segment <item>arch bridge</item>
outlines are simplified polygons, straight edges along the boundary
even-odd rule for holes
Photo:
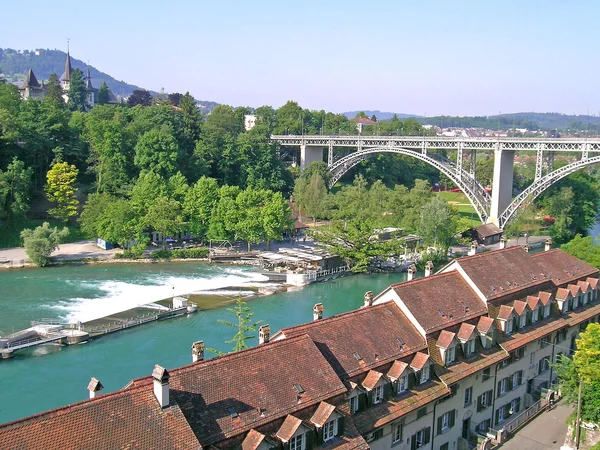
[[[273,135],[270,140],[284,146],[300,146],[300,166],[302,171],[311,162],[323,160],[326,149],[328,168],[332,176],[332,186],[353,167],[362,161],[376,154],[389,153],[403,154],[420,160],[434,167],[453,181],[466,196],[475,209],[482,223],[494,223],[503,229],[521,210],[549,187],[566,176],[583,168],[600,162],[600,139],[553,138],[469,138],[386,136],[321,136]],[[516,152],[536,152],[535,181],[513,199],[513,176],[514,156]],[[491,194],[478,182],[475,176],[477,151],[494,152],[494,170]],[[577,160],[554,171],[553,162],[555,152],[569,152],[577,155]],[[456,150],[456,160],[452,161],[434,152],[445,149]],[[352,149],[346,154],[335,155],[334,147]]]

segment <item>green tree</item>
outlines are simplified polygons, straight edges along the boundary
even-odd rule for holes
[[[49,215],[67,223],[69,217],[77,215],[78,202],[75,194],[76,190],[74,185],[78,174],[78,170],[74,165],[70,165],[66,162],[53,164],[47,175],[47,182],[45,187],[45,191],[50,202],[55,203],[54,207],[48,210]]]
[[[106,193],[90,194],[88,199],[79,218],[82,231],[88,236],[94,238],[99,237],[109,242],[119,243],[124,248],[133,240],[138,240],[141,230],[139,223],[140,221],[134,210],[130,201],[122,198],[118,198]]]
[[[215,179],[206,177],[201,177],[187,192],[183,205],[183,209],[185,220],[189,225],[190,232],[197,236],[204,237],[208,231],[210,220],[214,209],[219,199],[219,188]]]
[[[236,352],[248,348],[247,341],[256,337],[254,334],[248,334],[256,331],[256,327],[262,322],[260,321],[253,322],[253,313],[251,308],[244,301],[240,294],[237,299],[235,307],[226,309],[235,315],[238,323],[220,319],[218,319],[218,322],[237,330],[233,338],[225,342],[228,344],[234,344],[232,352]],[[210,351],[219,355],[224,353],[217,350],[209,349]]]
[[[267,243],[267,248],[270,248],[270,241],[275,240],[281,240],[286,232],[293,229],[293,220],[291,216],[291,210],[288,203],[281,193],[277,192],[274,193],[267,190],[264,194],[266,197],[262,205],[261,212],[261,216],[264,238]]]
[[[170,133],[157,129],[153,129],[143,134],[139,139],[135,147],[135,151],[134,164],[142,171],[152,171],[160,175],[165,178],[172,176],[177,170],[177,164],[179,148],[175,139]]]
[[[297,180],[294,191],[294,199],[297,203],[300,209],[304,211],[309,216],[313,218],[313,222],[316,223],[317,219],[325,216],[329,205],[327,188],[322,177],[318,173],[314,173],[311,178],[307,180],[302,177]]]
[[[57,227],[51,228],[46,221],[42,225],[32,230],[27,228],[20,233],[23,240],[26,253],[31,261],[36,265],[40,267],[46,266],[51,261],[50,256],[53,251],[57,249],[61,241],[68,236],[69,230],[65,227],[59,231]]]
[[[595,267],[600,268],[600,245],[596,244],[592,236],[582,237],[582,234],[577,234],[571,241],[561,246],[562,250],[586,262]]]
[[[80,69],[75,69],[71,74],[70,84],[68,92],[68,100],[67,105],[71,111],[86,111],[88,106],[87,101],[88,90],[85,84],[83,75]]]
[[[181,205],[176,201],[161,196],[154,200],[143,220],[143,224],[147,227],[154,230],[162,235],[163,244],[165,243],[165,239],[180,230],[182,224],[181,211]]]
[[[108,103],[109,101],[109,92],[108,87],[105,81],[104,81],[100,87],[98,91],[97,102],[98,105],[104,105]]]
[[[0,171],[0,218],[8,218],[10,222],[25,215],[29,209],[30,205],[30,199],[31,181],[33,170],[25,167],[24,163],[15,157],[5,172]]]
[[[50,76],[46,85],[46,95],[44,98],[44,102],[48,102],[57,107],[64,108],[65,104],[63,96],[63,91],[61,87],[60,82],[57,75],[54,73],[50,75]]]
[[[144,106],[152,106],[152,96],[149,91],[136,89],[128,98],[127,101],[128,106],[132,107],[137,105]]]
[[[420,225],[418,231],[423,238],[425,243],[432,244],[436,247],[440,246],[446,251],[452,239],[456,232],[457,224],[456,213],[448,203],[438,196],[434,196],[432,200],[427,203],[422,207]]]

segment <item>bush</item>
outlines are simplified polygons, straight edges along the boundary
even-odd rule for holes
[[[184,259],[206,258],[208,255],[208,248],[190,248],[186,249],[176,249],[171,252],[173,258]]]
[[[21,236],[23,240],[26,253],[31,261],[36,265],[40,267],[46,266],[50,261],[50,256],[53,251],[58,248],[59,243],[68,236],[69,230],[65,227],[59,231],[57,227],[51,228],[48,222],[44,222],[42,225],[32,230],[28,229],[22,231]]]
[[[168,250],[156,250],[151,253],[151,258],[154,259],[169,259],[171,256],[171,252]]]

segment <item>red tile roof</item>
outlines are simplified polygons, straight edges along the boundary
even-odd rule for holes
[[[536,263],[544,268],[546,274],[550,275],[556,285],[564,285],[567,283],[576,281],[577,279],[599,274],[598,269],[590,265],[559,249],[554,249],[531,255],[531,257]]]
[[[389,370],[387,374],[388,378],[393,379],[397,379],[401,377],[405,371],[408,366],[409,366],[408,363],[400,361],[394,361],[394,362]]]
[[[527,303],[523,301],[517,300],[513,302],[513,308],[516,314],[520,316],[524,313],[527,307]]]
[[[556,293],[556,299],[561,300],[566,300],[570,297],[568,296],[572,296],[570,290],[569,290],[565,288],[559,288]]]
[[[419,370],[423,369],[423,368],[429,359],[430,358],[428,354],[421,352],[417,352],[414,357],[410,364],[410,367],[414,370]]]
[[[469,340],[473,334],[475,330],[475,325],[474,325],[467,323],[462,323],[457,334],[458,339],[463,342],[465,342]]]
[[[152,382],[140,386],[107,394],[94,399],[52,410],[9,423],[0,426],[0,450],[44,449],[83,450],[112,449],[149,449],[198,450],[202,448],[177,404],[162,410],[154,396]]]
[[[477,325],[477,329],[480,333],[487,334],[492,329],[494,322],[495,321],[491,318],[486,316],[481,316]]]
[[[199,440],[205,446],[242,433],[268,422],[348,391],[309,337],[303,335],[298,337],[270,343],[250,349],[194,364],[170,371],[170,387],[172,399],[176,400]]]
[[[366,377],[365,378],[362,383],[362,386],[366,388],[368,390],[372,390],[377,384],[383,375],[381,372],[378,372],[374,370],[370,370]]]
[[[540,301],[544,306],[551,302],[553,298],[553,296],[551,293],[547,292],[542,292],[541,290],[538,295]]]
[[[499,312],[497,318],[503,320],[509,320],[510,317],[513,312],[513,308],[511,306],[505,305],[501,305],[499,309]]]
[[[394,291],[410,311],[417,321],[428,334],[481,315],[487,312],[486,306],[469,285],[457,271],[452,271],[445,273],[439,273],[428,277],[392,285]]]
[[[527,306],[532,310],[534,310],[537,306],[540,300],[540,298],[536,296],[530,295],[531,296],[527,296],[526,300],[527,302]]]
[[[500,337],[499,341],[500,346],[505,350],[509,352],[523,346],[567,325],[562,318],[557,317],[553,317],[551,321],[546,323],[542,322],[532,327],[528,327],[508,337],[504,336],[506,335]]]
[[[335,406],[326,402],[321,402],[313,415],[310,420],[314,424],[319,427],[322,427],[329,419],[331,415],[335,409]]]
[[[460,258],[456,262],[489,301],[493,299],[539,284],[547,284],[551,277],[543,273],[545,269],[533,260],[530,255],[520,247],[511,247],[504,249],[482,253],[472,256]]]
[[[579,324],[593,317],[597,314],[600,314],[600,305],[597,304],[593,306],[588,306],[587,308],[575,311],[576,312],[570,312],[568,318],[565,319],[565,322],[570,326],[574,326]]]
[[[302,325],[283,329],[274,335],[274,339],[280,336],[291,337],[307,333],[313,340],[339,376],[344,378],[366,372],[370,369],[410,354],[425,348],[425,340],[394,302],[387,302],[382,304],[364,308]]]
[[[242,443],[242,450],[256,450],[264,440],[266,436],[263,434],[253,429],[251,429]]]
[[[451,346],[453,342],[456,335],[457,334],[447,331],[448,330],[443,330],[440,334],[437,340],[437,344],[436,345],[441,348],[446,349]]]
[[[581,280],[577,283],[580,288],[581,288],[582,292],[587,292],[590,287],[590,284],[586,281],[581,281]]]
[[[302,424],[302,420],[298,418],[291,415],[288,415],[279,430],[277,431],[276,436],[284,442],[288,442],[293,436]]]
[[[581,287],[578,285],[569,284],[567,287],[567,288],[571,293],[572,296],[575,297],[582,292]]]
[[[494,348],[494,349],[482,352],[481,352],[472,358],[459,360],[457,363],[446,367],[442,366],[435,366],[436,375],[447,385],[450,386],[458,381],[476,373],[505,359],[509,356],[507,352],[501,349]]]
[[[586,280],[586,281],[591,284],[589,285],[593,288],[591,289],[596,289],[598,285],[598,278],[588,277]]]

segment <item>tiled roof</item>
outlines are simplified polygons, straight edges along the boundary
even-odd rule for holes
[[[481,315],[487,312],[486,306],[457,271],[451,271],[444,273],[439,273],[428,277],[392,285],[395,292],[418,322],[422,326],[426,333],[431,333]]]
[[[288,442],[293,436],[302,424],[302,420],[298,418],[291,415],[288,415],[279,430],[277,431],[276,436],[284,442]]]
[[[366,388],[368,390],[372,390],[377,384],[383,375],[381,372],[378,372],[374,370],[370,370],[369,372],[362,383],[362,386]]]
[[[410,364],[410,367],[414,370],[421,370],[425,365],[429,359],[429,355],[425,353],[421,352],[417,352],[414,357]]]
[[[556,293],[556,299],[561,300],[566,300],[570,297],[568,296],[572,296],[570,290],[569,290],[565,288],[559,288]]]
[[[335,409],[335,406],[326,402],[321,402],[313,415],[310,420],[314,425],[321,427],[328,421],[331,415]]]
[[[590,287],[590,283],[586,281],[581,281],[581,280],[577,282],[578,286],[581,288],[582,292],[587,292]]]
[[[408,363],[401,361],[394,361],[394,362],[389,370],[387,374],[388,378],[395,379],[396,379],[400,378],[405,371],[408,366]]]
[[[305,335],[266,344],[250,349],[194,364],[170,371],[170,386],[172,398],[177,401],[199,441],[206,446],[241,433],[339,394],[347,392],[345,387],[309,337]]]
[[[598,285],[598,278],[590,277],[589,276],[586,280],[586,281],[591,284],[589,285],[593,288],[591,289],[596,289]]]
[[[499,227],[492,223],[487,223],[489,224],[484,224],[479,226],[475,228],[475,231],[479,234],[484,238],[497,235],[502,234],[502,230]]]
[[[513,312],[513,308],[511,306],[505,305],[501,305],[499,309],[499,310],[497,318],[503,320],[509,320],[510,317]]]
[[[288,338],[302,334],[308,334],[313,340],[339,376],[346,378],[369,370],[369,369],[405,356],[425,348],[425,340],[394,302],[387,302],[383,304],[372,306],[294,327],[284,329],[277,333],[273,338],[282,335]]]
[[[450,390],[442,383],[438,381],[432,381],[418,386],[399,397],[394,397],[386,402],[369,408],[365,411],[358,413],[353,416],[354,421],[359,431],[364,434],[393,421],[432,402],[449,394]]]
[[[72,405],[52,410],[0,426],[0,450],[47,449],[76,450],[120,449],[149,449],[197,450],[202,448],[187,422],[179,407],[175,405],[162,410],[154,395],[152,382],[137,387],[118,391]]]
[[[251,429],[242,443],[242,450],[255,450],[258,448],[265,438],[265,435],[253,429]]]
[[[462,323],[457,334],[458,339],[463,342],[465,342],[469,340],[473,334],[475,330],[475,325],[467,323]]]
[[[344,416],[344,431],[342,436],[337,437],[319,445],[319,448],[330,450],[368,450],[369,446],[359,432],[354,422],[353,417],[350,412],[348,401],[337,406],[336,410]]]
[[[516,314],[520,316],[524,313],[527,307],[527,302],[516,300],[513,304],[513,308]]]
[[[568,317],[564,321],[570,326],[574,326],[579,324],[593,317],[597,314],[600,314],[600,305],[597,304],[593,306],[589,306],[586,308],[582,308],[575,311],[570,312]]]
[[[485,316],[481,316],[477,325],[477,329],[480,333],[487,334],[492,329],[494,322],[494,320],[490,317]]]
[[[528,327],[508,337],[504,336],[499,339],[499,343],[502,348],[508,352],[514,350],[538,339],[548,334],[565,326],[566,324],[562,318],[553,316],[550,322],[546,323],[542,322],[532,327]]]
[[[481,370],[505,359],[509,357],[506,351],[495,348],[494,349],[478,353],[475,357],[458,361],[457,363],[447,367],[439,366],[435,366],[436,373],[441,380],[447,385],[449,386],[464,378],[476,373]]]
[[[526,297],[527,306],[532,310],[534,310],[537,306],[540,300],[539,297],[531,295]]]
[[[536,263],[544,268],[546,274],[550,275],[556,285],[563,285],[567,283],[572,282],[580,278],[598,274],[598,269],[590,265],[559,249],[554,249],[531,255],[531,257]]]
[[[544,270],[539,264],[532,260],[530,255],[519,246],[507,248],[500,250],[482,253],[472,256],[460,258],[456,262],[488,300],[489,300],[539,284],[543,284],[549,281],[550,277],[544,274]]]
[[[443,330],[437,339],[437,343],[436,345],[441,348],[446,349],[451,346],[452,342],[453,342],[456,335],[456,334],[446,330]]]
[[[540,301],[544,306],[551,302],[553,298],[553,296],[551,293],[547,292],[540,291],[538,295]]]
[[[566,288],[570,291],[572,296],[575,297],[581,293],[582,291],[580,286],[579,285],[569,284]]]

